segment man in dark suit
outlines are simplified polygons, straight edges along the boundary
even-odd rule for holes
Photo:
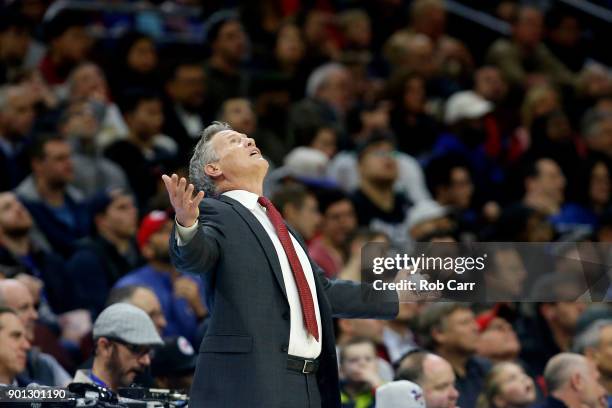
[[[190,179],[198,187],[175,175],[163,178],[176,214],[175,230],[171,239],[171,257],[178,270],[202,275],[211,319],[207,332],[200,346],[197,367],[191,393],[190,405],[210,407],[340,407],[336,352],[331,317],[394,318],[398,310],[398,298],[395,292],[374,291],[371,286],[345,281],[327,279],[317,265],[310,261],[303,242],[298,234],[288,232],[280,214],[262,194],[263,181],[269,166],[252,139],[231,129],[228,125],[216,122],[204,130],[190,163]],[[205,193],[219,197],[202,199]]]

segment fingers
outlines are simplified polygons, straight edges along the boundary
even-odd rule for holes
[[[189,184],[186,189],[185,193],[183,197],[183,207],[186,208],[190,207],[192,199],[194,188],[193,184]],[[183,180],[182,178],[181,181]]]
[[[198,207],[205,195],[204,191],[200,191],[195,197],[192,201],[192,205],[195,207]]]

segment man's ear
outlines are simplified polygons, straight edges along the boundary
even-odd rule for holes
[[[569,383],[572,389],[573,389],[577,391],[582,391],[584,383],[583,376],[581,372],[580,371],[576,371],[570,376]]]
[[[216,163],[209,163],[204,167],[205,174],[212,178],[214,178],[218,177],[223,174],[222,173],[220,166]]]
[[[431,330],[431,336],[435,342],[439,344],[444,343],[444,341],[446,337],[444,332],[438,327],[432,327]]]

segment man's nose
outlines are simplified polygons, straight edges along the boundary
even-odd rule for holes
[[[247,137],[246,140],[246,146],[249,147],[254,146],[255,144],[255,142],[253,138],[251,138]]]
[[[145,353],[139,360],[140,364],[141,364],[144,366],[150,366],[151,362],[151,357],[149,353]]]

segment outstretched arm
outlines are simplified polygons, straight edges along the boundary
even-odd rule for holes
[[[333,317],[342,318],[363,318],[386,319],[393,319],[397,316],[399,308],[399,300],[397,292],[388,290],[382,291],[374,290],[371,284],[342,280],[331,280],[327,278],[321,268],[313,263],[313,267],[325,290],[328,299],[332,307],[332,311]]]
[[[176,224],[170,238],[170,254],[174,267],[183,272],[197,274],[205,273],[211,270],[218,259],[219,253],[218,236],[220,230],[207,220],[206,213],[213,210],[208,208],[203,208],[203,215],[200,214],[200,205],[204,197],[204,191],[193,196],[194,188],[192,184],[187,185],[186,179],[173,174],[171,178],[165,174],[162,177],[176,215]]]

